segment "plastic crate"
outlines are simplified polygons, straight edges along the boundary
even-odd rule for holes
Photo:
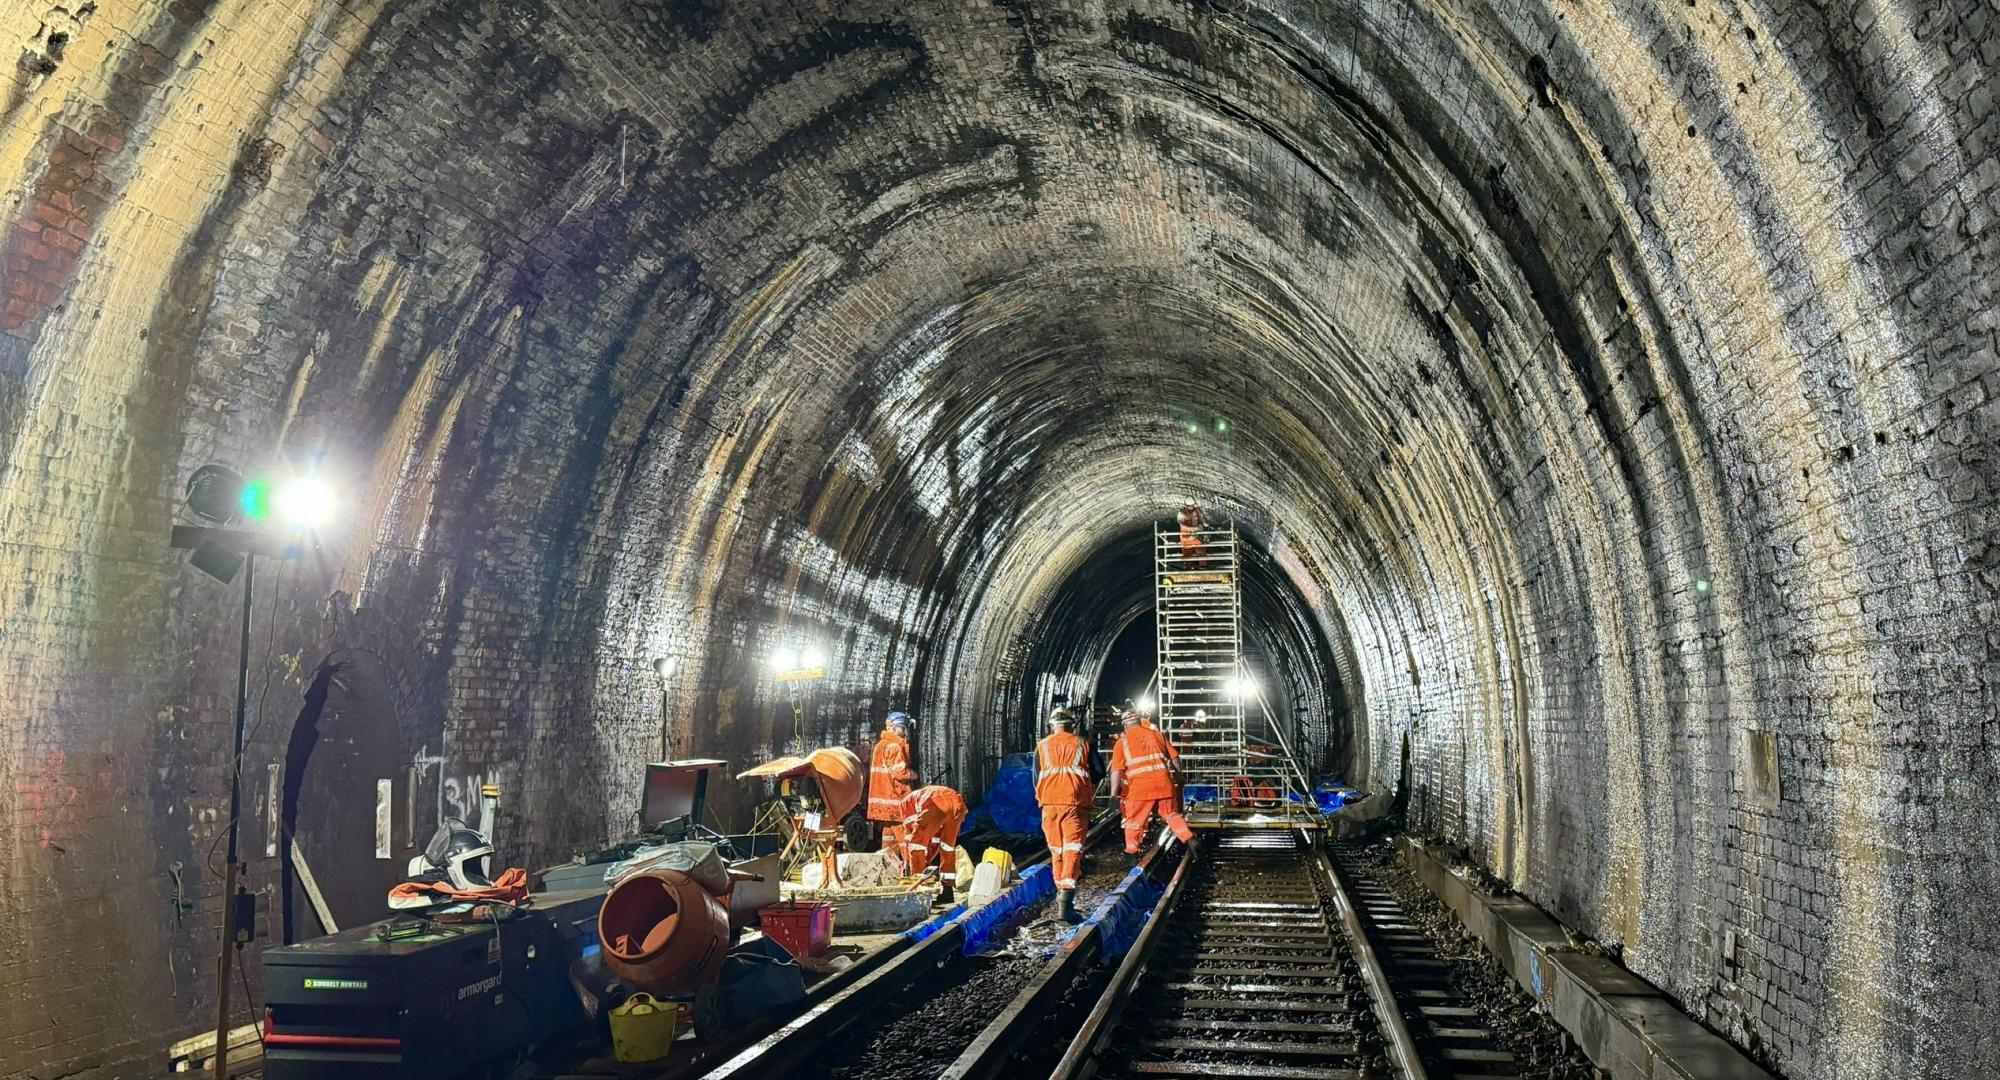
[[[759,909],[761,931],[795,957],[805,956],[816,957],[825,955],[831,943],[834,911],[831,902],[810,902],[786,901]]]

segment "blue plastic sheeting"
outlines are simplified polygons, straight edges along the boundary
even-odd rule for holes
[[[985,817],[1002,833],[1021,835],[1041,835],[1041,813],[1033,790],[1033,753],[1020,753],[1004,756],[998,774],[981,802],[972,813],[973,818]]]
[[[970,956],[984,948],[994,930],[1024,908],[1039,902],[1054,893],[1054,886],[1051,867],[1041,863],[1023,872],[1018,883],[973,912],[966,918],[963,930],[962,954]]]
[[[1336,780],[1322,779],[1315,787],[1313,794],[1314,800],[1321,813],[1331,813],[1343,806],[1361,799],[1364,793],[1359,790],[1345,785]]]
[[[1083,922],[1066,933],[1061,940],[1064,944],[1087,926],[1096,925],[1101,938],[1100,963],[1108,966],[1117,962],[1132,945],[1164,890],[1163,886],[1147,878],[1143,867],[1134,867]]]
[[[1183,804],[1190,804],[1217,801],[1220,797],[1220,789],[1213,785],[1189,785],[1183,788]]]
[[[1122,958],[1136,940],[1153,908],[1164,891],[1164,886],[1155,883],[1136,868],[1118,890],[1117,898],[1101,924],[1100,930],[1103,940],[1099,961],[1108,966]]]
[[[925,922],[901,932],[898,937],[907,938],[914,943],[923,941],[941,930],[953,920],[965,914],[966,909],[961,903]]]

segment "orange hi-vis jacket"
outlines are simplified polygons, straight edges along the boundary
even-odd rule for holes
[[[1088,745],[1074,733],[1057,731],[1040,741],[1036,750],[1035,798],[1041,806],[1091,806],[1094,802],[1094,786],[1088,770]]]
[[[1115,774],[1122,771],[1124,779],[1121,797],[1134,800],[1171,799],[1175,794],[1169,763],[1177,761],[1178,753],[1161,731],[1138,724],[1126,725],[1115,746],[1110,767]]]
[[[963,820],[968,811],[962,796],[954,789],[943,785],[931,785],[908,792],[899,802],[899,821],[906,825],[920,825],[927,821]]]
[[[900,822],[903,816],[902,799],[909,791],[910,770],[908,740],[886,729],[873,748],[870,765],[868,794],[867,819],[873,821]]]

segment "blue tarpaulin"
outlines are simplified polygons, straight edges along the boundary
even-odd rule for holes
[[[954,920],[964,915],[967,910],[966,905],[958,904],[946,911],[926,921],[901,932],[900,936],[915,942],[921,942],[943,929]]]
[[[1147,875],[1144,867],[1134,866],[1110,893],[1106,895],[1081,923],[1067,930],[1048,951],[1050,955],[1087,928],[1095,926],[1102,937],[1099,962],[1108,966],[1116,963],[1132,945],[1164,890],[1164,885],[1155,882]]]
[[[1164,886],[1151,880],[1142,867],[1134,867],[1113,894],[1111,903],[1100,909],[1096,917],[1101,918],[1100,931],[1104,938],[1099,962],[1109,967],[1121,959],[1134,942],[1164,890]]]
[[[1313,794],[1315,802],[1322,813],[1332,813],[1347,804],[1358,800],[1363,797],[1363,793],[1357,789],[1349,787],[1336,780],[1323,779],[1315,787]]]
[[[965,920],[962,953],[969,956],[977,953],[986,946],[994,930],[1023,909],[1054,894],[1054,884],[1051,869],[1047,864],[1038,864],[1023,872],[1019,883],[1000,894],[983,906],[973,911]]]
[[[995,828],[1004,833],[1037,836],[1041,834],[1041,814],[1033,791],[1033,756],[1030,752],[1004,756],[998,775],[972,816],[989,819]]]

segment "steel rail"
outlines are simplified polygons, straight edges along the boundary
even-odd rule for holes
[[[824,1049],[826,1040],[907,987],[930,974],[963,943],[965,923],[975,911],[969,908],[924,940],[911,944],[902,938],[867,959],[886,953],[866,974],[829,988],[830,979],[808,995],[809,1007],[780,1026],[756,1038],[735,1040],[722,1051],[708,1055],[670,1074],[674,1077],[780,1076],[788,1074],[811,1055]],[[1115,808],[1100,815],[1091,825],[1086,843],[1097,842],[1118,819]],[[1048,860],[1048,853],[1041,850],[1021,864],[1028,867]]]
[[[1095,1074],[1098,1056],[1111,1044],[1122,1014],[1166,925],[1172,919],[1191,860],[1186,855],[1145,927],[1051,1075],[1051,1080],[1083,1080]],[[1326,880],[1341,927],[1369,995],[1372,1010],[1380,1026],[1391,1061],[1405,1080],[1428,1080],[1428,1074],[1391,991],[1386,972],[1365,935],[1357,911],[1322,844],[1315,843],[1310,830],[1293,829],[1299,841],[1313,852],[1313,859]],[[995,1075],[987,1072],[966,1074],[968,1078]]]
[[[938,1080],[985,1080],[1002,1074],[1026,1032],[1046,1018],[1076,976],[1100,956],[1103,944],[1101,919],[1088,919],[1002,1011],[989,1023],[958,1058],[939,1076]],[[1139,864],[1145,876],[1152,876],[1163,853],[1157,845],[1148,851]],[[1182,845],[1183,859],[1187,847]]]
[[[1346,890],[1344,883],[1328,856],[1324,844],[1315,845],[1317,862],[1329,882],[1332,896],[1352,953],[1363,978],[1393,1061],[1407,1080],[1426,1080],[1427,1074],[1415,1043],[1405,1023],[1390,986],[1388,976],[1366,935],[1356,908]]]
[[[1160,936],[1181,896],[1195,852],[1200,845],[1198,838],[1196,843],[1182,846],[1182,856],[1166,888],[1147,922],[1051,1075],[1051,1080],[1070,1080],[1094,1073],[1096,1056],[1104,1050],[1117,1028],[1117,1023]]]
[[[780,1026],[774,1018],[766,1017],[714,1046],[701,1048],[691,1058],[674,1064],[664,1072],[650,1074],[653,1080],[689,1080],[703,1075],[720,1062],[729,1060],[772,1034]],[[851,985],[881,968],[914,946],[908,938],[898,938],[869,953],[852,965],[823,979],[808,990],[805,1008],[810,1009],[828,1001]]]

